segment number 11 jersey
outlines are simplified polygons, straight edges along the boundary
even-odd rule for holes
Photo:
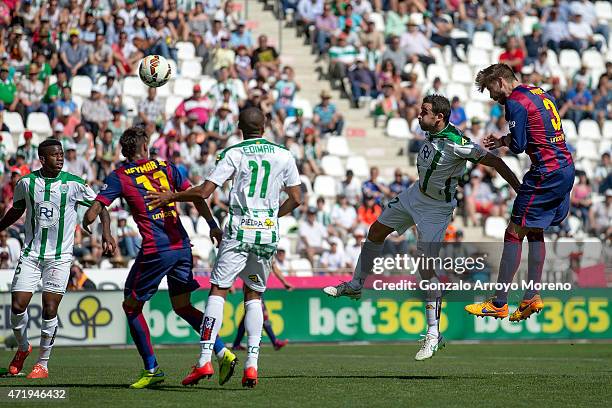
[[[189,181],[183,177],[174,165],[161,160],[142,159],[138,161],[126,163],[114,171],[105,179],[104,184],[96,199],[106,206],[110,205],[116,198],[124,198],[137,225],[143,240],[142,245],[142,254],[147,255],[165,251],[192,247],[186,232],[180,221],[176,208],[176,203],[171,203],[164,207],[154,209],[145,202],[145,197],[149,191],[182,191],[190,187]]]
[[[262,244],[275,245],[278,240],[278,225],[277,218],[280,201],[280,193],[285,187],[296,186],[302,184],[294,158],[285,147],[270,142],[263,138],[257,138],[248,140],[223,150],[217,157],[217,164],[207,179],[220,187],[231,178],[233,183],[230,193],[229,208],[229,219],[226,226],[224,238],[236,239],[241,242],[258,245]]]

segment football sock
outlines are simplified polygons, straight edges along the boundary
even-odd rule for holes
[[[240,344],[244,336],[245,332],[245,325],[244,320],[245,322],[245,318],[244,315],[237,329],[237,333],[235,339],[232,346],[236,347],[240,346]]]
[[[527,232],[527,238],[529,243],[528,266],[528,281],[535,283],[540,283],[546,255],[546,250],[543,231]],[[525,291],[523,299],[526,300],[533,298],[538,292],[536,289],[529,289]]]
[[[426,315],[428,327],[427,334],[432,336],[439,337],[439,325],[441,302],[441,290],[428,290],[426,296]],[[435,276],[429,279],[430,283],[434,283],[438,284],[439,282],[438,278]]]
[[[41,329],[40,346],[38,362],[36,362],[46,368],[50,356],[57,330],[58,324],[58,320],[57,316],[48,320],[44,319],[42,320]]]
[[[200,356],[196,367],[201,367],[211,360],[213,350],[216,339],[222,323],[225,299],[221,296],[211,295],[208,299],[206,306],[205,314],[200,335]]]
[[[376,243],[367,239],[366,239],[362,247],[360,255],[352,279],[349,283],[350,287],[355,290],[360,290],[363,286],[366,279],[372,272],[375,258],[380,257],[382,254],[383,243]]]
[[[145,369],[153,373],[157,366],[158,366],[151,342],[149,328],[142,312],[142,305],[140,305],[135,308],[131,308],[124,303],[123,307],[127,320],[131,336],[143,360]]]
[[[11,310],[11,326],[17,342],[20,351],[27,351],[29,347],[28,336],[27,338],[28,318],[28,314],[27,310],[20,314],[14,314]]]
[[[254,299],[245,302],[245,326],[247,334],[247,358],[245,364],[245,368],[253,367],[257,370],[257,364],[260,345],[263,322],[263,313],[260,299]]]
[[[190,304],[183,307],[175,310],[175,313],[188,322],[197,333],[200,333],[204,315],[200,310]],[[213,349],[218,359],[223,358],[226,349],[225,345],[218,335],[214,344]]]
[[[500,283],[511,283],[520,264],[522,249],[522,238],[519,238],[518,234],[507,229],[504,238],[504,244],[497,282]],[[501,289],[496,291],[493,303],[495,307],[503,307],[507,302],[507,290]]]

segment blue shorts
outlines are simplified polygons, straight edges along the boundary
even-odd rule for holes
[[[558,225],[567,217],[570,206],[570,194],[574,183],[575,169],[572,164],[547,174],[540,175],[529,172],[525,175],[524,179],[513,205],[511,221],[519,226],[545,229],[549,227]]]
[[[163,277],[167,275],[167,280],[170,297],[185,293],[189,293],[199,288],[198,282],[193,278],[192,267],[192,257],[191,248],[184,248],[177,250],[170,250],[159,253],[145,255],[139,253],[130,271],[125,284],[124,294],[126,298],[130,296],[140,301],[147,301],[155,294]]]

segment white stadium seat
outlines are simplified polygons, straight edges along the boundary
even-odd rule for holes
[[[172,95],[171,86],[172,88],[172,80],[164,85],[156,88],[156,96],[160,98],[165,99],[171,95]]]
[[[16,112],[5,111],[3,117],[4,124],[8,127],[11,133],[15,135],[19,135],[23,134],[25,127],[22,118],[20,114]]]
[[[313,188],[315,195],[322,196],[328,198],[336,198],[336,188],[337,186],[336,181],[333,177],[324,175],[320,175],[315,178]]]
[[[27,120],[27,128],[33,132],[38,134],[44,137],[48,137],[52,135],[52,130],[49,118],[46,113],[38,112],[33,112],[28,115]]]
[[[468,64],[473,67],[480,66],[486,64],[490,62],[490,55],[488,51],[484,49],[477,48],[471,47],[468,52]]]
[[[497,239],[503,239],[507,224],[506,220],[502,217],[497,217],[491,216],[486,219],[485,223],[484,232],[485,236]]]
[[[390,137],[400,139],[409,139],[411,135],[410,132],[408,123],[405,119],[401,118],[390,118],[387,123],[386,130],[386,134]]]
[[[582,64],[591,69],[596,69],[603,72],[605,69],[605,63],[601,53],[596,50],[592,49],[587,49],[582,54]]]
[[[595,8],[596,14],[599,19],[606,20],[609,22],[612,21],[612,5],[609,0],[607,1],[596,1],[595,4]]]
[[[486,50],[493,50],[494,46],[493,38],[489,32],[485,31],[476,31],[473,36],[472,45],[474,48],[478,48]]]
[[[183,78],[199,79],[202,74],[202,64],[197,60],[187,60],[182,62],[181,67],[181,74]]]
[[[569,119],[562,119],[561,122],[563,131],[566,137],[566,140],[570,142],[571,143],[575,142],[578,138],[578,134],[575,125],[573,121]]]
[[[427,77],[425,71],[422,64],[420,63],[415,64],[409,63],[407,63],[404,67],[404,73],[408,74],[412,73],[416,75],[417,77],[417,83],[422,84],[426,83]]]
[[[456,63],[452,65],[451,72],[451,77],[452,81],[464,84],[473,84],[473,74],[471,69],[468,64],[460,63]]]
[[[293,108],[298,109],[302,109],[304,119],[312,119],[313,115],[313,111],[312,106],[309,100],[302,98],[295,97],[292,104]]]
[[[469,96],[470,100],[485,103],[490,103],[489,92],[486,88],[481,92],[477,89],[475,85],[471,85],[473,86],[469,86],[470,91],[470,95]]]
[[[341,157],[348,157],[350,154],[350,150],[346,138],[342,136],[330,136],[327,141],[327,145],[326,150],[331,154]]]
[[[470,100],[466,103],[465,108],[466,114],[469,119],[478,118],[484,121],[488,120],[489,114],[487,110],[485,105],[481,102]]]
[[[196,234],[195,229],[193,223],[191,219],[188,215],[180,215],[180,219],[181,223],[183,226],[189,237],[190,238],[194,237]]]
[[[183,78],[179,78],[174,81],[173,94],[180,97],[187,98],[193,96],[193,88],[194,84],[191,79]]]
[[[458,83],[449,83],[445,89],[446,94],[451,101],[453,97],[458,96],[462,104],[466,103],[468,96],[465,85]]]
[[[584,119],[579,122],[578,132],[580,139],[586,139],[595,141],[599,141],[602,139],[599,126],[597,122],[593,120],[589,119]]]
[[[427,69],[427,79],[431,82],[437,77],[439,77],[443,84],[448,83],[449,79],[448,71],[444,66],[436,64],[431,64]]]
[[[603,138],[606,139],[611,139],[612,141],[612,120],[607,120],[604,122],[603,131]]]
[[[569,49],[561,50],[559,57],[559,63],[562,68],[568,72],[572,72],[576,71],[580,69],[582,64],[579,54],[574,50]]]
[[[385,28],[385,22],[383,16],[379,13],[373,12],[369,14],[369,18],[374,21],[374,23],[376,31],[379,31],[384,32]]]
[[[91,77],[78,75],[72,78],[71,84],[71,88],[74,95],[80,95],[89,98],[91,95],[91,91],[93,84],[90,78]]]
[[[123,96],[130,96],[134,97],[138,100],[145,98],[147,94],[146,87],[142,82],[138,76],[126,76],[123,81]]]
[[[167,116],[170,116],[174,114],[177,108],[183,100],[184,99],[178,96],[172,95],[166,99],[165,104],[165,112]]]
[[[369,176],[369,167],[366,160],[363,156],[351,156],[347,159],[346,168],[348,170],[352,170],[354,174],[357,178],[363,179],[367,179]]]
[[[202,92],[202,94],[207,94],[213,86],[217,83],[216,79],[213,78],[209,76],[202,76],[199,82]]]
[[[279,234],[282,237],[287,235],[292,228],[296,227],[298,223],[296,219],[292,216],[291,215],[288,215],[278,218],[278,222]]]
[[[291,269],[295,272],[295,276],[300,277],[309,277],[313,276],[312,266],[309,260],[304,258],[295,259],[290,261]]]
[[[190,240],[193,246],[193,250],[194,254],[198,254],[202,259],[208,259],[210,253],[213,248],[213,244],[209,237],[195,237]]]
[[[586,140],[581,138],[575,143],[576,151],[576,155],[578,159],[599,160],[599,156],[597,147],[596,143],[591,140]]]
[[[136,99],[130,96],[124,96],[122,99],[122,104],[124,108],[125,108],[127,112],[127,116],[132,118],[138,115],[138,104],[136,101]]]
[[[12,155],[16,152],[17,146],[15,146],[15,144],[13,136],[8,132],[1,132],[0,134],[2,137],[2,143],[7,153]]]
[[[329,176],[336,177],[343,177],[345,174],[344,166],[342,164],[341,160],[338,156],[332,155],[327,155],[321,158],[321,167],[324,173]]]
[[[80,111],[81,108],[83,103],[84,99],[82,96],[78,95],[73,95],[72,98],[76,105],[78,110]]]
[[[175,46],[176,46],[177,50],[177,56],[179,60],[190,60],[195,58],[195,47],[193,43],[189,42],[177,42]]]
[[[529,35],[532,33],[534,24],[538,23],[538,17],[536,16],[524,15],[522,23],[522,27],[523,35]]]

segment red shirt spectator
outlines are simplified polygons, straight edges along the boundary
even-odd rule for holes
[[[357,210],[359,222],[367,225],[371,225],[378,217],[382,213],[382,209],[380,205],[376,204],[374,197],[369,197]]]
[[[525,59],[525,55],[522,49],[517,46],[517,41],[515,37],[510,37],[507,42],[506,51],[501,54],[499,58],[500,63],[504,63],[512,67],[513,71],[517,73],[520,73],[523,67]]]
[[[177,108],[175,114],[188,117],[190,114],[194,114],[198,115],[198,125],[205,126],[213,108],[211,101],[206,96],[202,96],[201,92],[201,88],[199,84],[193,86],[193,96],[181,102]]]

